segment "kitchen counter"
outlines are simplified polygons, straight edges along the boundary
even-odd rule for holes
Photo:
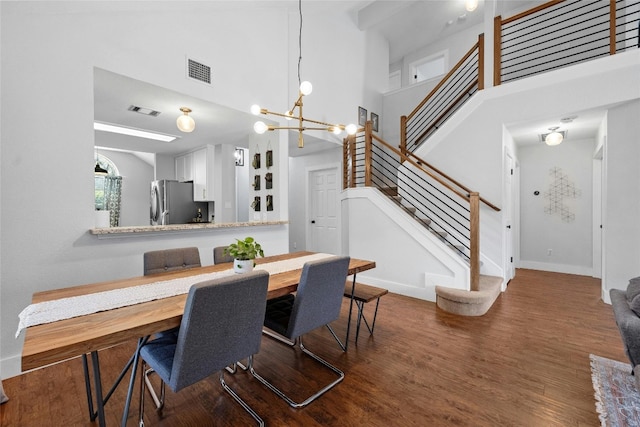
[[[199,223],[179,224],[160,226],[136,226],[122,227],[94,228],[89,230],[90,234],[95,235],[99,238],[104,238],[127,237],[138,235],[148,235],[186,232],[211,231],[222,228],[234,228],[247,227],[264,226],[283,225],[288,224],[288,221],[252,221],[250,222],[222,223]]]

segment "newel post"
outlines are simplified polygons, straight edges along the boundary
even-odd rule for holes
[[[480,198],[478,192],[471,192],[469,196],[470,206],[470,275],[471,281],[470,286],[470,290],[475,291],[479,290],[480,261],[479,257],[480,255],[479,244],[480,232],[479,234],[480,224],[479,220],[480,214]]]
[[[494,18],[494,74],[493,78],[494,82],[494,86],[499,86],[501,83],[501,46],[502,24],[502,20],[500,14]]]
[[[370,120],[365,123],[365,186],[372,186],[372,181],[371,177],[372,173],[372,123]]]

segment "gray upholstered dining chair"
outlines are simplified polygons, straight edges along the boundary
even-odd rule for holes
[[[144,255],[144,275],[173,271],[197,267],[201,266],[199,251],[197,247],[188,247],[184,248],[178,248],[145,252]]]
[[[200,267],[201,265],[199,251],[197,247],[187,247],[183,248],[175,248],[145,252],[143,256],[143,263],[144,275],[175,271],[191,268]],[[160,337],[166,334],[173,333],[177,333],[178,327],[173,329],[156,333],[156,337]]]
[[[236,392],[227,385],[224,379],[224,371],[227,366],[245,358],[249,358],[249,367],[252,367],[253,355],[259,351],[264,317],[269,274],[261,269],[247,274],[229,276],[196,284],[191,287],[188,294],[179,331],[176,336],[166,336],[148,342],[139,350],[142,360],[140,406],[140,426],[143,426],[145,386],[148,375],[154,372],[162,379],[160,401],[156,403],[160,410],[164,404],[164,387],[166,383],[175,393],[217,372],[221,372],[219,379],[222,386],[261,426],[265,424],[251,407],[238,396]]]
[[[303,345],[302,337],[305,333],[326,325],[339,318],[350,258],[346,256],[335,256],[329,258],[308,262],[304,264],[299,284],[295,296],[290,294],[282,297],[267,301],[264,323],[266,327],[288,339],[298,344],[301,351],[334,372],[338,378],[301,402],[296,402],[256,372],[251,365],[250,370],[254,377],[287,402],[290,406],[299,408],[307,405],[342,381],[345,373],[310,351]]]
[[[224,253],[224,252],[227,247],[227,246],[214,247],[213,252],[214,264],[217,264],[231,262],[234,260],[232,256]]]

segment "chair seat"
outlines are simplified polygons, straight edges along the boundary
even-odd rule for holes
[[[292,294],[288,294],[281,297],[275,298],[267,301],[264,324],[267,327],[277,333],[283,335],[285,334],[289,323],[293,306],[296,298]]]

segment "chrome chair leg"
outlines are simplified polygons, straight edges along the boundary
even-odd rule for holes
[[[292,341],[285,337],[270,330],[266,328],[263,328],[262,331],[263,334],[275,339],[281,342],[290,346],[294,346],[296,341]]]
[[[265,424],[259,415],[230,387],[226,384],[224,377],[224,370],[220,370],[220,382],[224,390],[228,392],[243,408],[249,414],[257,421],[259,426],[264,426]],[[250,366],[246,369],[252,369],[252,356],[250,356],[248,364]]]
[[[251,374],[259,381],[285,401],[291,406],[295,408],[302,408],[315,400],[342,381],[345,375],[345,373],[310,351],[303,345],[302,337],[298,337],[296,340],[302,352],[328,368],[336,374],[338,375],[338,378],[300,403],[294,401],[280,390],[256,372],[251,361],[249,367]]]
[[[160,397],[157,396],[157,393],[154,388],[150,381],[149,376],[150,374],[156,372],[151,368],[145,370],[143,375],[144,381],[154,402],[156,407],[156,411],[160,412],[164,408],[165,392],[165,383],[161,379],[161,384]]]

